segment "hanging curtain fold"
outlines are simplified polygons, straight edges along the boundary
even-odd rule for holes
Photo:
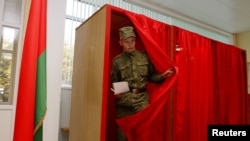
[[[246,65],[245,59],[243,56],[242,50],[232,45],[228,45],[220,42],[215,42],[214,46],[215,50],[215,54],[214,55],[217,59],[215,64],[217,73],[217,94],[218,92],[217,99],[217,116],[218,114],[217,121],[218,124],[247,124],[247,115],[246,111],[247,105],[247,96],[246,79],[247,77],[245,72],[246,70],[245,64]]]
[[[213,84],[214,80],[213,63],[211,43],[209,39],[201,36],[195,33],[190,32],[179,28],[176,28],[177,35],[176,40],[176,44],[178,44],[178,49],[175,58],[176,64],[179,69],[176,92],[174,95],[173,108],[174,113],[173,124],[173,141],[198,141],[205,140],[207,135],[207,124],[214,121],[213,112],[214,114],[214,86]]]

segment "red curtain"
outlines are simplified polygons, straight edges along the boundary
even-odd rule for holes
[[[176,53],[175,60],[176,64],[179,69],[176,91],[175,92],[173,102],[173,110],[174,114],[173,123],[173,141],[207,141],[207,128],[209,124],[247,124],[247,106],[246,77],[245,57],[242,50],[234,46],[225,44],[220,42],[213,41],[200,35],[178,28],[175,31],[176,35],[176,43],[178,52]]]
[[[234,46],[225,44],[223,43],[217,42],[214,44],[215,50],[215,56],[217,59],[216,63],[214,64],[217,68],[217,91],[217,112],[218,116],[217,119],[219,124],[247,124],[247,112],[246,114],[247,108],[247,96],[246,79],[247,77],[245,72],[246,70],[246,64],[242,49],[240,49]]]
[[[174,99],[173,104],[174,108],[173,129],[173,141],[205,141],[207,134],[207,127],[208,123],[212,123],[214,120],[214,99],[214,87],[213,83],[214,79],[214,70],[211,44],[210,40],[197,34],[178,28],[176,28],[177,39],[176,41],[177,47],[176,60],[176,64],[179,69],[176,92],[174,95]]]

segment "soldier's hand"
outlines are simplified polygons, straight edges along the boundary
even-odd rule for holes
[[[114,89],[110,88],[112,89],[110,90],[114,92],[114,96],[117,98],[121,98],[122,96],[122,94],[116,94]]]
[[[162,76],[165,78],[169,78],[168,77],[172,76],[175,71],[174,67],[173,67],[169,69],[163,73],[162,72]]]

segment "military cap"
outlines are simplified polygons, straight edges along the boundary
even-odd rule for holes
[[[126,39],[132,36],[135,37],[136,37],[134,31],[133,32],[133,27],[131,26],[126,26],[119,29],[119,35],[121,39]]]

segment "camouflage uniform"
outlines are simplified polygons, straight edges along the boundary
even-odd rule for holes
[[[134,114],[149,105],[149,96],[147,92],[146,91],[146,87],[147,81],[157,82],[161,82],[165,79],[159,74],[156,74],[152,64],[151,63],[146,53],[137,50],[132,53],[128,53],[124,52],[114,58],[112,66],[111,79],[112,82],[127,81],[129,85],[131,91],[126,93],[122,94],[121,98],[118,98],[116,102],[117,116],[119,118]],[[120,141],[126,141],[126,137],[119,131],[118,132],[119,136],[117,137],[124,139],[117,139]]]

